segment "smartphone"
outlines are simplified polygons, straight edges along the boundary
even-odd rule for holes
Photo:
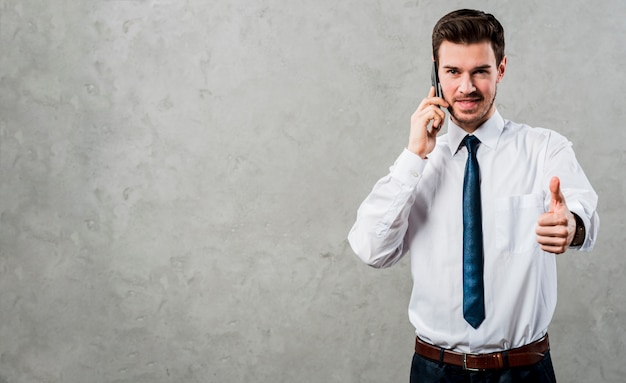
[[[431,75],[431,81],[432,85],[435,89],[435,96],[438,97],[443,97],[441,87],[438,76],[438,66],[436,61],[433,61],[433,63]]]

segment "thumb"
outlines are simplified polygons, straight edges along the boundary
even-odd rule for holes
[[[550,212],[554,212],[556,209],[562,205],[565,205],[565,199],[560,189],[560,180],[557,176],[553,176],[550,182],[551,202]]]

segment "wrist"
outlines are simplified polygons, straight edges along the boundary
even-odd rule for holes
[[[408,144],[407,149],[408,150],[423,159],[426,159],[428,155],[429,154],[425,148],[415,145]]]
[[[576,226],[574,236],[570,244],[570,247],[578,247],[582,246],[585,240],[586,234],[584,223],[580,217],[576,214],[572,212],[572,216],[573,215],[576,222]]]

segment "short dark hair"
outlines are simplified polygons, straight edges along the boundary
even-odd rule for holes
[[[496,58],[496,64],[500,64],[504,56],[505,41],[503,28],[499,21],[491,14],[476,10],[462,9],[447,14],[440,19],[433,28],[432,40],[433,54],[434,59],[438,62],[438,53],[440,45],[444,41],[448,41],[457,44],[467,44],[478,43],[484,41],[490,41]]]

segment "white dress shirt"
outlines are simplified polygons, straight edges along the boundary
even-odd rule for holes
[[[474,329],[463,319],[462,296],[462,190],[467,151],[461,143],[466,133],[448,118],[448,133],[437,138],[436,147],[425,160],[405,149],[385,177],[379,180],[358,210],[356,221],[348,236],[352,249],[367,264],[380,268],[391,266],[406,253],[410,253],[413,288],[409,306],[409,317],[419,337],[432,344],[466,353],[486,353],[519,347],[540,339],[546,332],[553,315],[557,299],[557,277],[555,255],[540,250],[535,231],[539,216],[549,210],[551,199],[549,184],[552,176],[558,176],[568,208],[582,218],[586,229],[586,238],[579,250],[591,250],[595,243],[600,221],[596,212],[597,196],[576,159],[570,143],[565,137],[551,130],[535,128],[505,120],[497,112],[473,133],[481,140],[477,155],[480,168],[484,247],[484,286],[486,318],[478,329]]]

